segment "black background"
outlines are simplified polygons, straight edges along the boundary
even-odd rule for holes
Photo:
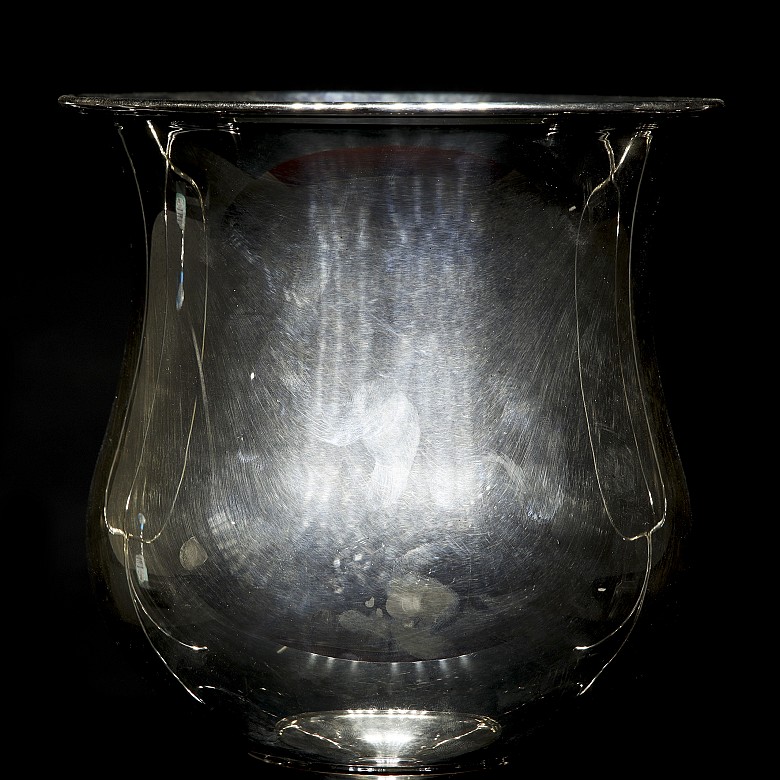
[[[669,412],[691,491],[696,529],[690,548],[690,573],[668,616],[647,625],[594,689],[551,724],[542,724],[519,753],[514,768],[591,769],[613,775],[642,770],[709,769],[741,751],[738,659],[734,644],[724,640],[724,624],[738,620],[728,596],[729,557],[736,552],[730,530],[737,496],[730,496],[741,445],[721,420],[739,401],[738,379],[748,361],[741,332],[753,318],[741,291],[745,275],[735,244],[743,182],[741,145],[752,97],[716,42],[671,53],[656,42],[641,54],[629,44],[599,59],[575,42],[566,59],[554,45],[521,56],[517,50],[449,46],[420,59],[421,40],[337,54],[326,45],[313,53],[295,37],[279,41],[273,52],[230,59],[208,47],[188,61],[188,48],[139,38],[87,47],[73,32],[45,52],[53,66],[9,101],[6,116],[14,126],[5,150],[8,178],[5,227],[17,242],[6,241],[6,399],[3,405],[2,495],[6,581],[6,678],[14,696],[19,753],[30,765],[154,777],[173,772],[205,776],[218,766],[221,777],[275,777],[269,768],[247,758],[233,736],[206,717],[160,669],[145,647],[135,652],[103,625],[92,600],[86,569],[84,530],[89,485],[112,402],[141,268],[122,234],[123,214],[112,211],[112,190],[119,169],[105,138],[92,136],[87,120],[57,105],[58,95],[69,93],[231,89],[417,89],[565,94],[687,95],[724,98],[727,109],[701,123],[701,133],[680,148],[677,171],[662,204],[656,244],[662,246],[652,280],[657,348]]]

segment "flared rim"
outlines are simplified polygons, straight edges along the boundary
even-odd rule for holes
[[[697,113],[721,106],[723,101],[717,98],[574,95],[526,95],[522,94],[433,92],[329,92],[194,92],[166,93],[66,94],[58,99],[62,105],[83,109],[101,109],[117,112],[169,114],[174,113],[193,113],[297,117],[502,117],[562,114],[660,114]]]

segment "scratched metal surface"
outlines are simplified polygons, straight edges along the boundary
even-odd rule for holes
[[[93,489],[91,534],[95,571],[127,620],[139,623],[163,661],[194,697],[241,712],[257,750],[288,757],[311,751],[311,742],[284,735],[296,714],[392,711],[471,713],[485,719],[491,742],[520,707],[555,692],[583,692],[615,658],[641,614],[644,601],[665,586],[688,522],[688,497],[666,417],[644,322],[641,284],[646,226],[638,222],[652,198],[648,173],[656,124],[634,118],[605,127],[596,120],[557,117],[493,126],[311,125],[246,121],[211,125],[142,116],[123,120],[119,131],[141,194],[148,252],[148,282],[143,327],[138,331]],[[483,745],[453,738],[454,749],[425,759],[435,762]],[[347,762],[351,753],[328,740],[319,758]]]

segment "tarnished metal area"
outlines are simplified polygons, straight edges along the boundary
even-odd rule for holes
[[[608,126],[587,112],[548,118],[539,110],[529,122],[357,125],[266,122],[262,116],[202,126],[193,115],[123,117],[119,130],[141,195],[149,261],[145,312],[128,365],[128,392],[121,396],[94,485],[93,556],[99,577],[193,697],[242,713],[253,749],[271,757],[391,767],[396,739],[398,766],[445,767],[453,757],[501,744],[506,724],[521,707],[548,694],[585,691],[619,652],[641,614],[644,601],[664,586],[689,520],[687,492],[662,404],[652,352],[643,333],[641,277],[647,233],[641,214],[652,198],[647,172],[660,116],[638,118],[630,111]]]

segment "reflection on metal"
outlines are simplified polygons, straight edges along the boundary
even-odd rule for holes
[[[688,500],[644,327],[641,276],[651,204],[651,140],[673,113],[710,109],[714,101],[493,101],[357,100],[357,108],[316,100],[213,100],[93,97],[63,102],[123,115],[120,131],[141,196],[149,259],[145,308],[95,482],[92,556],[101,579],[128,620],[139,624],[160,657],[194,697],[242,714],[254,749],[277,760],[444,770],[455,757],[501,749],[508,719],[531,701],[588,688],[626,642],[646,600],[654,597],[673,571],[688,524]],[[345,123],[349,112],[373,121]]]
[[[315,754],[321,760],[324,756],[344,766],[389,767],[413,767],[456,757],[489,745],[500,733],[500,725],[489,718],[461,714],[408,710],[348,710],[339,712],[307,713],[283,719],[277,725],[278,734],[283,743],[297,750]]]

